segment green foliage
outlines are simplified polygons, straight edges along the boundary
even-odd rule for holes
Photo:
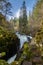
[[[6,56],[6,54],[9,54],[9,56],[13,56],[11,55],[14,54],[18,51],[19,47],[20,43],[19,45],[19,40],[17,36],[16,37],[15,33],[13,33],[7,30],[0,26],[0,47],[1,57]],[[15,51],[15,52],[14,53],[14,51]],[[12,54],[12,52],[13,52],[13,53]],[[7,58],[6,57],[6,59],[7,59]]]
[[[17,61],[15,61],[10,64],[12,65],[19,65],[19,62]]]
[[[32,36],[35,36],[38,30],[40,30],[42,22],[43,22],[43,0],[37,0],[36,4],[33,9],[32,16],[31,13],[29,18],[31,19],[29,19],[30,25],[30,34],[31,32]]]
[[[0,53],[0,57],[6,56],[6,54],[7,53],[4,52]]]
[[[43,25],[42,25],[40,30],[36,33],[35,38],[36,42],[36,46],[37,44],[40,51],[42,57],[43,55]]]
[[[21,55],[18,59],[18,64],[20,65],[25,61],[32,62],[33,58],[37,56],[40,56],[41,52],[40,51],[36,45],[30,45],[29,43],[25,42],[22,49],[21,48],[21,52],[22,50]],[[15,63],[15,62],[14,61],[14,63]]]
[[[9,65],[6,61],[2,60],[0,60],[0,65]]]
[[[36,19],[38,23],[39,18],[41,18],[42,14],[41,13],[43,1],[41,0],[37,0],[37,2],[33,10],[33,15],[35,21]]]
[[[43,31],[39,31],[41,32],[37,32],[36,37],[36,42],[39,43],[43,43],[42,39],[43,41]]]
[[[30,61],[33,56],[33,54],[31,50],[31,46],[26,42],[25,42],[22,49],[23,49],[23,53],[22,51],[21,56],[18,60],[19,61],[19,65],[21,65],[22,61],[27,60],[25,61]]]
[[[6,20],[5,16],[1,13],[0,14],[0,28],[3,28],[3,30],[13,31],[14,33],[14,29],[11,24],[11,23]]]
[[[41,44],[43,45],[43,21],[42,19],[41,26],[41,27],[36,34],[35,39],[36,37],[36,43]]]
[[[30,59],[32,56],[32,52],[29,50],[31,50],[31,46],[30,48],[28,43],[24,43],[24,46],[23,55],[26,56],[26,60],[30,60]]]

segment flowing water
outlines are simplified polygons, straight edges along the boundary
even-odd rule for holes
[[[20,40],[20,48],[22,48],[23,45],[24,43],[24,42],[29,42],[29,39],[32,39],[32,37],[31,36],[27,36],[27,35],[22,35],[17,32],[16,34]],[[8,61],[7,61],[9,64],[12,63],[15,60],[16,57],[16,55],[13,56],[11,58],[8,59]],[[27,37],[29,37],[27,38]],[[28,39],[28,38],[30,38]]]

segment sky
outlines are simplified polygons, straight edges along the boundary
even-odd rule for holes
[[[19,17],[20,13],[19,15],[20,9],[24,0],[8,0],[11,2],[12,6],[13,17],[15,17],[19,18]],[[27,13],[29,16],[29,10],[31,13],[36,2],[36,0],[25,0],[26,3]]]

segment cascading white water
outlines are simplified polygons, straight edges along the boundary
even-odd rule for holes
[[[23,35],[22,35],[17,32],[16,34],[20,40],[20,48],[22,48],[22,47],[24,43],[24,42],[28,42],[27,36],[28,37],[31,39],[33,38],[31,36]],[[10,59],[9,58],[7,62],[10,64],[11,63],[15,60],[16,56],[15,54],[14,57],[13,55]]]

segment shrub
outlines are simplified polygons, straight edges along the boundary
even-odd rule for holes
[[[4,60],[0,60],[0,65],[10,65]]]

